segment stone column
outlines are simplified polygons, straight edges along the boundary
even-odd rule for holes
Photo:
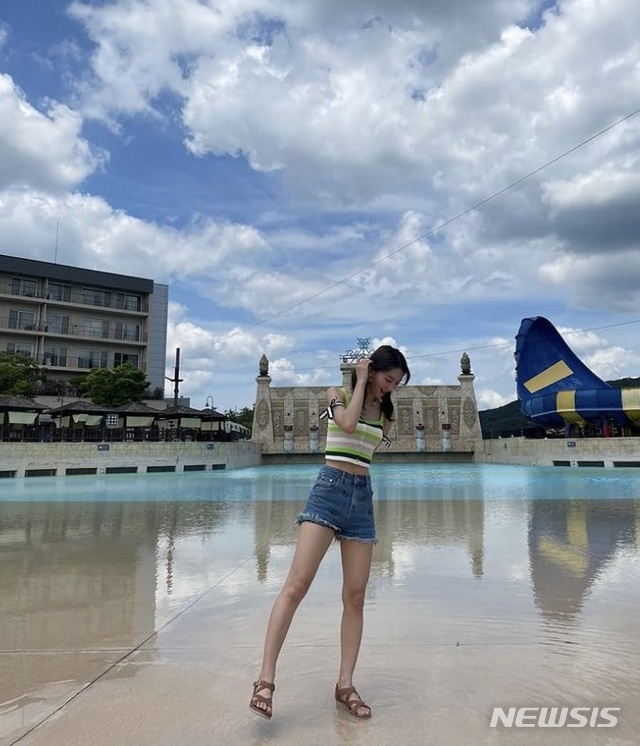
[[[474,385],[475,376],[471,373],[470,360],[465,352],[461,359],[461,374],[457,377],[460,383],[461,393],[461,405],[460,428],[459,436],[460,442],[460,448],[468,449],[472,449],[476,440],[482,440],[482,433],[478,411]]]
[[[352,390],[351,389],[351,373],[354,368],[354,364],[349,362],[343,361],[340,366],[340,370],[342,375],[342,382],[341,386],[348,391]]]
[[[274,439],[270,393],[270,384],[272,380],[268,374],[268,359],[263,355],[260,361],[259,374],[256,379],[257,387],[251,440],[261,443],[266,451],[273,449]]]

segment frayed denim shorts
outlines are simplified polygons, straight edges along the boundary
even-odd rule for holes
[[[365,542],[376,543],[376,538],[371,481],[369,475],[355,475],[327,465],[323,465],[312,488],[305,507],[295,520],[298,525],[307,521],[328,527],[334,530],[337,539],[347,539]]]

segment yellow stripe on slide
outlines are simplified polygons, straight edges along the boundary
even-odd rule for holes
[[[567,535],[569,543],[572,547],[578,548],[584,550],[588,550],[588,542],[587,519],[586,511],[584,505],[571,504],[568,510],[567,517]]]
[[[571,390],[569,391],[565,391],[557,392],[556,397],[556,406],[558,414],[569,424],[578,424],[583,425],[587,422],[576,412],[575,398],[576,390]]]
[[[565,361],[560,360],[524,383],[525,388],[531,393],[535,393],[542,389],[559,381],[573,373]]]
[[[640,422],[640,389],[622,389],[621,394],[622,408],[628,418],[635,422]]]
[[[543,536],[538,540],[538,550],[543,557],[566,572],[576,577],[584,577],[588,567],[588,557],[578,549],[567,545],[554,538]]]

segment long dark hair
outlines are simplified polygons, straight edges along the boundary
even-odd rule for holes
[[[371,364],[371,369],[376,372],[385,372],[392,369],[399,368],[405,374],[401,385],[405,385],[409,382],[411,375],[405,356],[400,350],[389,345],[382,345],[375,350],[370,356]],[[381,403],[381,410],[387,420],[393,420],[394,408],[390,392],[382,396]],[[356,388],[357,374],[354,368],[351,375],[351,387],[352,391]]]

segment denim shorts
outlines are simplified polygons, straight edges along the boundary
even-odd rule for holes
[[[300,524],[306,521],[329,527],[335,531],[336,539],[348,539],[365,542],[376,543],[376,538],[371,481],[369,475],[355,475],[327,465],[323,465],[313,486],[303,511],[297,516],[296,523]]]

